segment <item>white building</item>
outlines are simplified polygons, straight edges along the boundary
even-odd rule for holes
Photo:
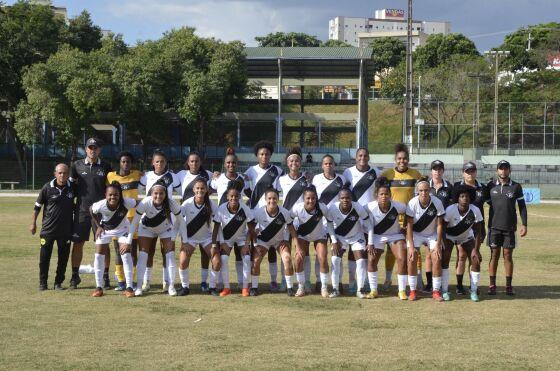
[[[407,26],[407,21],[404,15],[404,11],[399,9],[383,9],[375,11],[374,18],[366,18],[338,16],[329,21],[329,39],[338,40],[345,42],[353,46],[366,46],[371,41],[376,38],[387,37],[396,37],[406,42]],[[451,33],[450,22],[425,21],[413,20],[412,26],[413,32],[413,50],[418,46],[423,44],[429,35],[434,34],[447,34]]]

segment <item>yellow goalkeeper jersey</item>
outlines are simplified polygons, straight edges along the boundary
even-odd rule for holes
[[[107,181],[109,185],[114,181],[120,182],[123,192],[123,197],[138,200],[138,186],[140,179],[142,175],[142,172],[138,170],[131,170],[128,176],[121,176],[116,172],[109,172],[107,176]],[[127,215],[128,218],[134,218],[135,209],[130,209]]]
[[[390,181],[391,195],[392,200],[399,202],[405,205],[415,196],[415,186],[417,181],[422,175],[417,170],[410,168],[403,172],[400,172],[394,168],[390,169],[383,170],[382,176],[387,178]],[[405,219],[401,216],[399,219],[402,225]]]

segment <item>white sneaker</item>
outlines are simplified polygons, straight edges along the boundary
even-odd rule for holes
[[[175,285],[169,285],[168,290],[169,297],[170,296],[177,296],[177,292],[174,286]]]
[[[341,296],[339,291],[336,289],[332,289],[334,290],[330,293],[329,298],[336,298]]]
[[[356,293],[356,297],[360,299],[365,299],[366,297],[367,296],[360,291],[362,290],[358,290]]]
[[[144,281],[143,285],[142,286],[142,291],[146,291],[146,292],[150,291],[150,281]]]
[[[304,287],[303,285],[299,285],[297,291],[295,295],[297,297],[301,297],[305,296],[305,292]]]
[[[327,298],[329,297],[329,293],[327,288],[326,287],[322,287],[321,290],[321,295],[323,298]]]
[[[165,281],[163,281],[162,284],[162,292],[167,292],[169,287],[167,282]]]
[[[144,295],[143,294],[143,290],[139,288],[137,290],[136,288],[135,295],[136,297]]]

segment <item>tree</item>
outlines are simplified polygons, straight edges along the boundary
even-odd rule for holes
[[[69,20],[69,24],[64,36],[64,41],[71,45],[71,46],[80,50],[86,52],[101,48],[102,42],[101,43],[102,38],[101,27],[94,25],[88,12],[84,10],[81,14]]]
[[[321,46],[321,41],[316,38],[318,37],[303,33],[289,32],[291,33],[278,32],[274,33],[269,33],[268,35],[261,37],[254,37],[260,47],[316,47]]]
[[[399,65],[405,59],[406,53],[406,48],[403,42],[396,38],[388,37],[385,37],[376,39],[370,43],[370,47],[373,49],[372,58],[375,72],[379,73],[390,68],[393,68]]]
[[[454,33],[452,34],[433,34],[428,37],[425,45],[419,46],[415,51],[413,56],[416,67],[421,70],[436,67],[449,61],[453,55],[480,56],[473,41],[461,34]]]
[[[560,51],[560,23],[554,22],[535,25],[525,28],[521,28],[514,32],[505,36],[503,44],[498,48],[501,50],[506,50],[510,51],[510,55],[503,61],[503,66],[511,71],[517,71],[525,69],[544,69],[547,64],[547,58],[550,53]],[[529,33],[531,36],[531,47],[529,50]]]
[[[351,47],[351,45],[340,40],[329,39],[328,41],[322,42],[321,46],[326,47]]]

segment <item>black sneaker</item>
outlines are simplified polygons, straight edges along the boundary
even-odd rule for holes
[[[287,294],[289,297],[293,297],[295,295],[294,290],[293,288],[287,288]]]
[[[45,282],[44,284],[40,284],[38,290],[40,291],[44,291],[48,290],[47,284]]]
[[[466,295],[466,291],[463,286],[457,286],[456,289],[456,294],[459,295]]]
[[[60,283],[55,283],[54,286],[54,290],[58,291],[62,291],[65,290]]]
[[[428,284],[422,289],[422,293],[427,294],[431,294],[433,290],[432,285]]]
[[[103,288],[105,289],[109,289],[111,287],[110,285],[110,281],[109,276],[108,274],[104,274],[103,278],[104,282],[104,284]]]
[[[496,295],[496,287],[495,285],[491,285],[488,288],[488,290],[487,294],[492,296]]]
[[[78,285],[81,283],[81,279],[79,275],[73,275],[70,281],[69,288],[72,289],[77,289]]]
[[[187,287],[183,287],[178,291],[177,295],[180,296],[186,296],[190,294],[190,289]]]
[[[321,291],[321,282],[317,281],[315,285],[315,291],[316,293],[320,293]]]
[[[250,291],[250,296],[258,296],[259,294],[258,289],[256,288],[251,288]]]
[[[339,296],[342,295],[343,295],[343,285],[341,281],[339,284],[338,292]]]
[[[209,294],[213,296],[219,296],[219,293],[216,288],[209,288]]]
[[[515,296],[515,293],[512,286],[506,286],[506,295],[511,296]]]

